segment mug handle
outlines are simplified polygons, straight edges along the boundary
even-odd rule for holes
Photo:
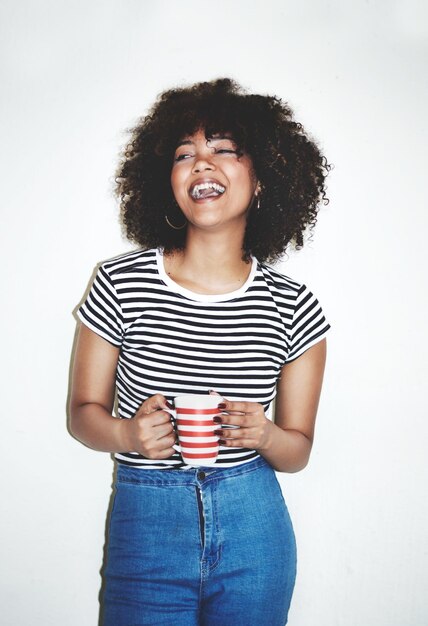
[[[173,418],[176,419],[176,410],[174,409],[165,409],[166,411],[170,413]],[[172,447],[177,451],[181,453],[181,447],[179,443],[177,443],[172,445]]]

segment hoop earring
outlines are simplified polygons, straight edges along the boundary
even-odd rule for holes
[[[169,219],[167,215],[165,215],[165,219],[167,223],[171,228],[175,230],[179,230],[183,229],[187,225],[187,221],[181,226],[178,227],[172,224]]]

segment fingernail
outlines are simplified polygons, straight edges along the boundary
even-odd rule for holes
[[[166,401],[166,404],[169,409],[173,409],[173,408],[172,404],[168,401]]]
[[[217,423],[221,424],[223,421],[221,417],[217,415],[216,414],[213,418],[213,420],[216,424]]]
[[[225,445],[226,443],[226,441],[222,439],[219,439],[218,443],[221,445]]]
[[[214,431],[214,433],[216,436],[220,436],[222,435],[222,431],[221,430],[218,430]]]
[[[224,409],[226,408],[226,404],[224,403],[220,403],[219,405],[218,403],[218,408],[220,409]]]

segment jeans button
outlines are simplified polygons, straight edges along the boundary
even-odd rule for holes
[[[206,475],[207,474],[203,471],[198,471],[197,476],[198,479],[202,481],[203,480],[205,479]]]

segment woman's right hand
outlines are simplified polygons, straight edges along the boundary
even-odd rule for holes
[[[143,402],[134,417],[122,420],[124,432],[124,441],[127,452],[136,452],[150,459],[168,459],[176,450],[172,447],[177,440],[171,419],[170,407],[165,397],[160,394],[156,394]]]

